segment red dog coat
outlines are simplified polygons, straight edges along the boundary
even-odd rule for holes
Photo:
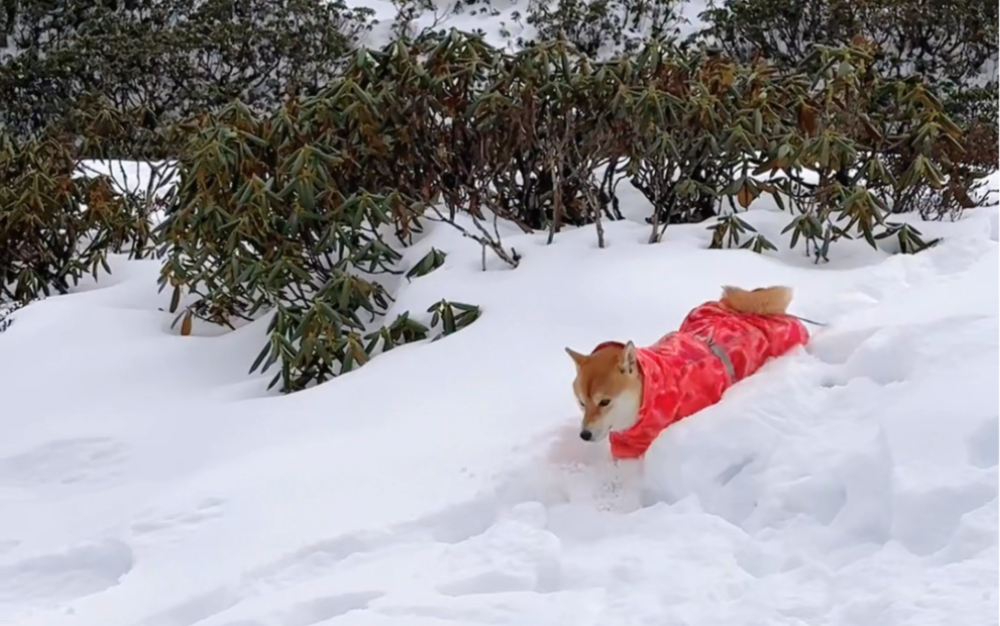
[[[628,430],[610,433],[611,455],[616,459],[630,459],[642,457],[655,438],[671,424],[718,402],[727,388],[757,371],[768,359],[780,356],[808,340],[808,331],[798,319],[785,315],[764,315],[735,312],[716,302],[708,302],[692,310],[681,324],[679,330],[666,335],[650,347],[636,349],[637,362],[643,382],[643,393],[637,423]],[[609,345],[623,345],[615,341],[599,344],[594,351]]]

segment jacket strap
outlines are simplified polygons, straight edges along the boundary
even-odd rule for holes
[[[726,351],[712,341],[711,338],[701,337],[701,338],[707,345],[711,352],[719,358],[725,368],[729,381],[730,385],[734,384],[736,380],[735,371],[734,367]]]

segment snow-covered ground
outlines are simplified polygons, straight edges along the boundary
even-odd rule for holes
[[[1000,213],[993,208],[972,211],[959,223],[922,224],[925,235],[946,237],[940,246],[915,256],[890,256],[853,241],[834,246],[831,263],[817,268],[799,252],[708,251],[705,226],[671,227],[663,244],[647,245],[648,226],[631,220],[606,225],[609,248],[598,250],[593,228],[565,231],[548,247],[542,235],[507,238],[523,257],[521,268],[480,270],[480,249],[444,225],[433,226],[405,256],[415,263],[433,246],[449,252],[445,266],[424,277],[396,285],[394,310],[421,313],[440,298],[482,305],[482,319],[440,342],[405,345],[330,383],[286,397],[264,391],[271,374],[249,376],[246,371],[264,342],[266,319],[224,335],[179,337],[166,310],[170,293],[157,294],[158,262],[112,259],[113,274],[20,310],[0,339],[0,624],[27,626],[444,626],[491,624],[518,626],[753,626],[987,626],[998,623],[998,230]],[[795,314],[825,322],[808,347],[775,361],[728,392],[721,403],[670,428],[656,441],[642,468],[611,466],[604,446],[581,442],[566,345],[585,351],[603,339],[655,340],[726,283],[754,287],[776,282],[796,287]],[[775,240],[789,216],[768,210],[761,199],[747,218]],[[638,219],[640,203],[630,195],[624,201]]]
[[[424,7],[408,24],[409,31],[413,34],[429,31],[444,31],[452,28],[466,32],[480,32],[489,45],[510,51],[521,50],[520,42],[535,41],[538,35],[535,25],[528,23],[528,17],[535,6],[546,5],[550,11],[557,11],[558,3],[554,0],[484,0],[469,2],[465,0],[423,0],[412,4]],[[393,28],[401,26],[394,20],[399,14],[400,0],[346,0],[346,6],[372,9],[373,28],[361,39],[366,46],[380,47],[392,40]],[[700,16],[710,5],[710,0],[677,0],[677,19],[669,22],[667,30],[675,30],[680,37],[688,37],[706,26]],[[628,27],[631,35],[648,36],[652,25],[647,15],[637,26],[620,15],[614,22]],[[613,47],[607,47],[601,56],[611,56],[615,51]],[[641,7],[643,3],[636,3],[633,7]]]

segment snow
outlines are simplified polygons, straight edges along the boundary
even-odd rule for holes
[[[266,318],[229,332],[180,337],[167,310],[170,294],[157,292],[158,261],[111,258],[112,274],[19,310],[0,342],[0,623],[21,626],[277,626],[620,625],[917,626],[998,624],[998,225],[996,207],[974,210],[955,223],[919,223],[926,237],[944,236],[941,245],[915,256],[892,255],[853,241],[833,245],[830,264],[816,265],[779,233],[788,218],[759,198],[745,218],[781,246],[777,253],[705,249],[710,236],[704,225],[671,226],[660,244],[649,245],[643,207],[633,189],[622,198],[630,220],[605,224],[609,248],[597,249],[594,228],[568,229],[546,247],[544,234],[505,237],[523,258],[515,271],[492,258],[484,273],[479,248],[446,225],[433,225],[404,256],[414,264],[433,247],[449,252],[445,265],[424,277],[391,285],[396,299],[388,318],[408,309],[419,319],[440,298],[481,305],[483,317],[451,337],[400,347],[329,383],[285,397],[265,390],[271,374],[246,374],[265,339]],[[726,283],[750,287],[778,283],[795,286],[794,314],[822,322],[809,345],[773,362],[729,391],[722,402],[666,430],[642,463],[611,464],[605,446],[580,441],[566,345],[584,351],[606,338],[651,343]]]
[[[468,2],[464,0],[429,0],[411,5],[423,7],[408,25],[408,33],[442,32],[452,28],[465,32],[480,32],[486,44],[509,51],[524,49],[522,43],[535,41],[538,35],[536,27],[526,21],[532,10],[544,5],[551,11],[555,12],[559,3],[554,0],[489,0],[485,2]],[[347,0],[346,7],[371,9],[374,22],[370,31],[362,36],[362,44],[379,49],[392,40],[401,4],[398,0]],[[668,25],[681,39],[693,35],[706,26],[700,15],[710,7],[708,0],[678,0],[676,7],[678,18]],[[652,25],[647,18],[643,18],[637,28],[623,12],[613,18],[615,23],[629,30],[636,37],[648,36]],[[612,56],[618,51],[612,45],[601,51],[602,58]]]

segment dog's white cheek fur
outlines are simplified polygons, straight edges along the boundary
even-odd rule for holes
[[[626,430],[634,426],[638,418],[638,414],[641,403],[641,395],[636,393],[625,393],[614,400],[607,412],[600,420],[592,425],[590,429],[593,436],[593,441],[600,441],[604,439],[612,432],[618,432]]]

